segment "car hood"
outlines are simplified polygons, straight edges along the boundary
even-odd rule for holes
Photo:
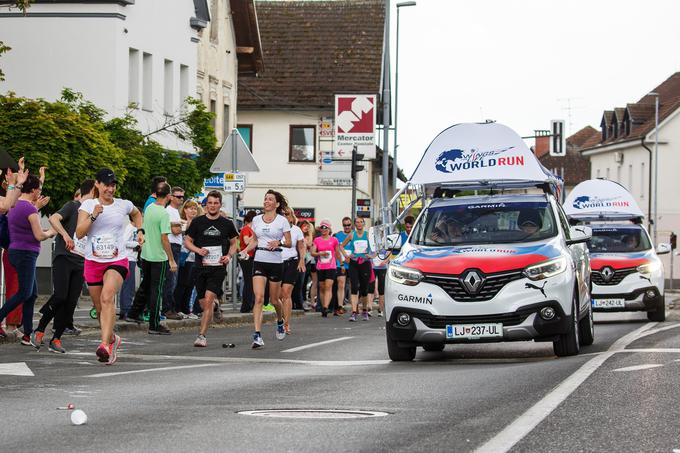
[[[656,259],[656,255],[654,251],[650,249],[649,251],[635,252],[625,253],[627,252],[620,252],[614,253],[610,252],[604,253],[591,253],[591,269],[599,271],[606,266],[616,269],[634,268],[640,265],[645,264]]]
[[[394,263],[419,270],[426,273],[458,275],[469,269],[477,269],[485,273],[493,273],[523,269],[527,266],[558,257],[561,253],[555,240],[528,245],[508,244],[502,244],[494,245],[429,247],[406,244],[401,253]]]

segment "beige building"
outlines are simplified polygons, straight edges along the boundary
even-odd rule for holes
[[[222,144],[236,123],[237,87],[238,77],[256,76],[263,69],[263,65],[256,11],[253,0],[205,0],[196,8],[207,8],[205,15],[210,17],[209,21],[199,33],[196,87],[197,96],[203,101],[209,111],[216,115],[213,124],[218,141],[218,146]]]

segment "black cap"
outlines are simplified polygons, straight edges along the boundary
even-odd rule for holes
[[[118,184],[113,170],[106,168],[101,168],[96,174],[96,180],[107,185]]]

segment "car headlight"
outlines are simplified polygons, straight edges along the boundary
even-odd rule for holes
[[[541,263],[529,266],[524,271],[524,275],[531,280],[540,280],[554,276],[564,272],[567,268],[567,259],[562,256]]]
[[[411,286],[415,286],[422,280],[423,276],[421,272],[415,269],[399,266],[394,264],[390,264],[388,274],[391,280],[397,283],[406,285]]]
[[[637,267],[637,271],[643,274],[651,274],[654,272],[658,271],[660,268],[660,263],[658,262],[653,261],[645,264],[643,264]]]

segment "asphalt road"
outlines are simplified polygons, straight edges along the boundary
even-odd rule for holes
[[[65,337],[66,356],[15,344],[0,345],[0,407],[4,416],[0,436],[0,451],[32,451],[41,449],[66,452],[163,451],[305,452],[446,451],[514,451],[518,452],[627,451],[672,452],[680,447],[680,391],[680,323],[649,323],[642,314],[596,314],[596,341],[576,357],[556,359],[550,344],[529,342],[448,346],[442,354],[420,351],[413,363],[391,363],[387,359],[383,318],[373,318],[367,322],[348,323],[346,317],[325,319],[311,314],[292,323],[293,335],[276,342],[272,324],[264,326],[265,349],[250,350],[249,327],[211,329],[206,350],[192,347],[195,331],[179,331],[165,337],[126,332],[118,364],[108,367],[94,361],[97,336]],[[303,418],[242,415],[239,411],[309,409],[318,411]],[[88,414],[88,424],[72,427],[65,412],[55,409],[72,402]],[[388,415],[366,418],[328,418],[331,408],[348,417],[351,410],[380,411]],[[235,343],[235,348],[223,348],[221,343]],[[34,376],[9,375],[23,371]]]

